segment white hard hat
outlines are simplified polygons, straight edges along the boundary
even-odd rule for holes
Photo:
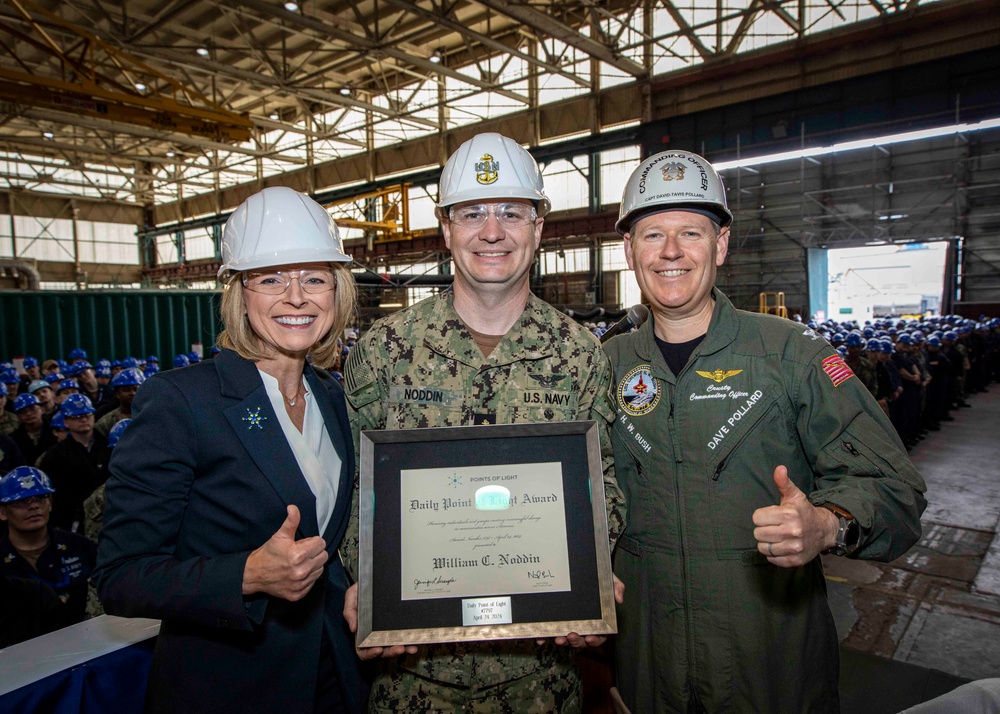
[[[446,220],[449,206],[469,201],[517,198],[530,200],[535,204],[537,215],[542,218],[551,210],[551,203],[545,195],[541,173],[533,157],[515,141],[496,133],[479,134],[462,144],[447,161],[441,175],[439,185],[440,199],[436,208],[436,214],[440,220]]]
[[[646,159],[631,173],[624,189],[616,229],[619,234],[625,235],[637,219],[646,214],[675,209],[688,209],[708,215],[725,227],[732,223],[733,217],[727,206],[724,184],[714,168],[707,160],[696,154],[680,150],[663,152]]]
[[[318,262],[350,262],[352,258],[344,253],[342,240],[336,226],[328,212],[311,198],[288,187],[269,187],[249,197],[229,217],[224,230],[221,248],[222,263],[218,275],[221,281],[228,273],[295,263]]]

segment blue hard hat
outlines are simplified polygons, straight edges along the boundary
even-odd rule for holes
[[[66,376],[74,377],[78,375],[82,372],[88,369],[93,369],[93,366],[88,362],[84,360],[76,362],[70,366]]]
[[[112,366],[112,362],[105,358],[101,358],[95,363],[97,368],[110,368]]]
[[[870,338],[875,336],[875,332],[874,328],[870,327],[865,327],[862,332],[863,338]]]
[[[157,363],[157,365],[159,361],[157,356],[152,354],[146,357],[147,364],[148,363]]]
[[[57,411],[50,420],[49,425],[51,429],[55,429],[68,430],[65,424],[63,415],[61,411]]]
[[[217,347],[218,346],[213,346],[210,350],[210,354],[214,356],[215,355],[219,354],[221,352],[221,348]]]
[[[175,368],[180,367],[188,366],[190,363],[190,361],[186,355],[182,354],[179,354],[174,357],[173,364]]]
[[[847,350],[845,345],[842,345],[836,348],[841,357],[846,357],[847,355]]]
[[[51,494],[55,491],[48,476],[38,468],[27,466],[19,466],[6,474],[0,481],[0,503],[11,503],[35,496]]]
[[[29,368],[39,367],[39,362],[37,358],[33,356],[26,356],[23,361],[23,365],[26,369]]]
[[[927,339],[927,346],[940,347],[941,345],[941,339],[936,336],[932,336]]]
[[[911,336],[907,333],[902,333],[897,337],[897,342],[901,344],[909,345],[913,344]]]
[[[13,409],[15,413],[19,412],[31,406],[40,405],[40,402],[37,397],[32,394],[20,394],[15,399],[13,403]]]
[[[861,335],[853,332],[846,336],[846,346],[851,347],[859,346],[863,346],[864,341]]]
[[[190,351],[187,355],[189,362],[193,364],[200,362],[201,358],[199,354],[194,351]]]
[[[9,384],[20,384],[20,378],[16,371],[12,370],[5,370],[0,373],[0,383]]]
[[[944,337],[945,340],[954,341],[958,340],[958,336],[957,332],[949,330],[950,331],[945,332]]]
[[[0,365],[0,371],[12,370],[16,370],[14,364],[10,362],[2,362]]]
[[[57,393],[67,389],[75,389],[79,390],[79,383],[75,379],[69,378],[71,379],[65,379],[61,382],[59,384],[56,389]]]
[[[72,394],[67,397],[62,404],[61,409],[64,417],[75,417],[93,413],[95,410],[90,400],[86,395],[78,394]]]
[[[117,360],[112,360],[109,366],[110,368],[121,367],[121,361]]]
[[[121,360],[120,366],[124,369],[131,369],[139,367],[139,363],[137,359],[133,357],[129,356]]]
[[[148,378],[160,371],[156,363],[148,363],[143,372],[143,377]]]
[[[136,368],[124,369],[112,378],[111,385],[114,388],[129,386],[137,386],[142,384],[145,380],[145,376]]]
[[[114,448],[117,444],[126,427],[130,424],[131,419],[124,419],[124,420],[117,422],[110,431],[107,439],[109,448]]]
[[[65,377],[62,373],[58,372],[55,372],[44,375],[43,379],[51,385],[55,385],[55,383],[63,381]]]
[[[895,348],[892,342],[888,341],[884,341],[879,343],[881,347],[881,351],[886,354],[892,354],[895,352]]]
[[[86,351],[78,347],[71,350],[68,355],[70,360],[87,360],[87,355]]]
[[[104,366],[99,366],[95,371],[96,377],[107,378],[111,378],[111,371],[110,367]]]

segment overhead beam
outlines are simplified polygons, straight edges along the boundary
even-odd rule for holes
[[[508,0],[475,0],[479,3],[499,13],[512,18],[538,31],[543,36],[550,36],[614,67],[636,78],[644,77],[647,73],[645,68],[629,59],[622,57],[609,47],[581,34],[574,29],[546,14],[534,9],[529,4],[522,4]]]
[[[521,51],[516,48],[477,32],[459,22],[444,15],[424,9],[409,0],[382,0],[388,4],[395,6],[413,15],[470,38],[490,49],[511,55],[541,69],[568,79],[581,86],[589,86],[589,81],[557,65],[545,61]]]

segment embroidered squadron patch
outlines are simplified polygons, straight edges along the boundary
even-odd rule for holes
[[[696,370],[696,373],[701,376],[719,383],[732,376],[740,374],[743,370],[725,370],[717,369],[712,372]]]
[[[822,361],[822,367],[824,371],[830,378],[834,386],[838,386],[851,377],[855,376],[853,372],[841,356],[838,354],[829,356]]]
[[[649,365],[639,365],[628,372],[620,382],[617,389],[617,401],[620,408],[626,413],[632,416],[640,416],[650,413],[657,405],[661,395],[660,385],[651,373]]]

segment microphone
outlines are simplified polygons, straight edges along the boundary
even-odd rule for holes
[[[637,304],[632,307],[627,314],[604,333],[600,338],[601,345],[618,334],[640,326],[649,318],[649,310],[645,305]]]

